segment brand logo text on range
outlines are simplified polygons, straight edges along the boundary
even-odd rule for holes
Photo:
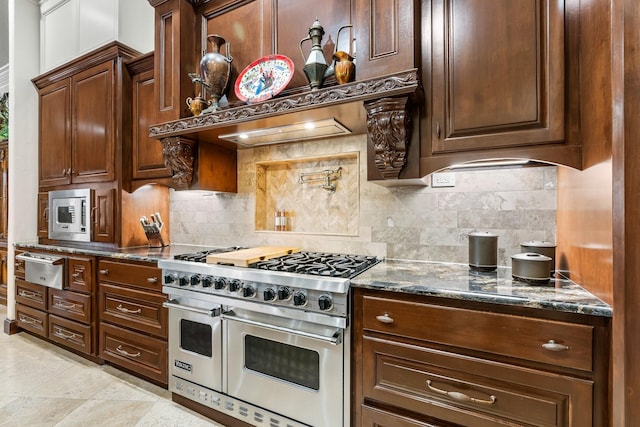
[[[190,364],[176,359],[174,362],[175,367],[182,369],[189,372],[192,372],[192,365]]]

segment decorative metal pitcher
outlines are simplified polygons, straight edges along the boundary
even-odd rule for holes
[[[207,35],[207,39],[211,46],[211,52],[206,53],[202,58],[200,62],[200,70],[201,82],[208,92],[211,98],[211,106],[204,111],[214,111],[218,109],[219,100],[225,92],[228,84],[231,71],[231,63],[233,59],[229,52],[230,44],[225,42],[224,38],[215,34]],[[226,56],[220,53],[221,46],[225,44],[225,50]]]
[[[317,17],[313,24],[309,29],[309,35],[300,41],[300,51],[305,63],[303,70],[311,86],[312,90],[320,88],[325,78],[333,73],[333,67],[330,68],[326,61],[321,45],[322,38],[325,33],[323,28],[319,23]],[[311,40],[312,44],[311,52],[306,59],[302,50],[302,45],[306,40]]]
[[[355,68],[354,55],[352,52],[353,43],[355,39],[351,39],[349,43],[349,52],[339,51],[337,49],[339,45],[340,33],[343,29],[354,27],[351,25],[343,25],[338,31],[336,38],[336,50],[333,55],[333,65],[335,77],[338,83],[342,84],[350,82],[354,79],[355,73]]]

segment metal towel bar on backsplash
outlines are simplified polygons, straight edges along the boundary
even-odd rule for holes
[[[316,172],[300,173],[299,176],[299,182],[302,184],[307,183],[318,182],[322,181],[323,183],[322,188],[332,193],[336,191],[336,186],[332,182],[341,178],[342,172],[342,167],[339,167],[335,170],[325,170]]]

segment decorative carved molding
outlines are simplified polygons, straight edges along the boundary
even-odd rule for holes
[[[408,97],[399,98],[385,98],[374,101],[365,102],[364,105],[367,112],[367,121],[368,135],[375,151],[375,165],[385,179],[398,179],[401,171],[406,164],[406,148],[410,141],[409,137],[410,131],[410,117],[407,107]]]
[[[269,100],[261,103],[233,107],[198,116],[151,126],[149,130],[149,136],[158,139],[168,136],[183,135],[209,129],[273,116],[357,101],[363,101],[391,96],[413,93],[419,88],[419,82],[417,70],[413,69],[400,73],[392,74],[378,78],[334,86]]]
[[[193,180],[196,142],[194,141],[178,137],[168,137],[161,140],[162,146],[162,150],[165,166],[170,167],[173,172],[172,179],[180,186],[189,186]]]

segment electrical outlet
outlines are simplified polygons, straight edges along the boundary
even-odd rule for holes
[[[441,172],[439,173],[433,173],[431,176],[431,184],[433,188],[442,187],[455,187],[455,172]]]

